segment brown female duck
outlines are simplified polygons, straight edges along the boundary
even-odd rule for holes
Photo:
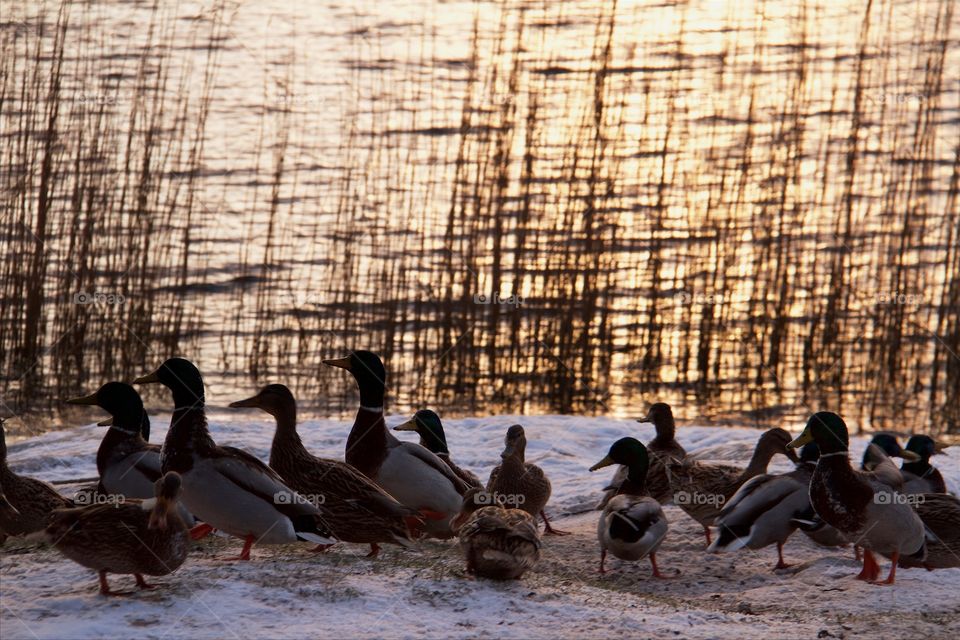
[[[112,591],[107,582],[107,573],[133,574],[140,589],[155,588],[145,582],[143,575],[162,576],[171,573],[181,566],[187,557],[189,542],[187,527],[178,514],[177,501],[181,486],[180,475],[170,472],[156,482],[155,497],[147,500],[131,499],[118,504],[99,504],[57,511],[45,533],[48,540],[62,553],[75,562],[98,572],[101,594],[109,596],[125,594]]]
[[[479,488],[483,485],[474,473],[459,466],[451,459],[443,427],[439,417],[435,412],[426,409],[417,411],[412,419],[394,427],[394,431],[415,431],[420,437],[420,445],[428,449],[440,458],[467,486]]]
[[[514,425],[509,428],[505,437],[505,447],[501,455],[502,462],[491,471],[486,490],[499,500],[505,500],[507,505],[521,509],[534,516],[541,515],[544,521],[546,535],[565,535],[569,533],[552,528],[545,512],[545,507],[550,497],[552,488],[549,480],[543,470],[535,464],[525,462],[526,437],[522,425]]]
[[[0,510],[0,534],[12,536],[26,535],[45,529],[53,517],[53,510],[72,507],[72,502],[60,494],[50,485],[42,481],[14,473],[7,464],[7,450],[5,440],[5,429],[0,418],[0,485],[9,508]]]
[[[796,463],[798,459],[794,452],[785,448],[792,438],[784,429],[776,428],[767,431],[760,437],[748,466],[744,469],[728,465],[717,465],[688,460],[667,465],[675,503],[684,511],[703,526],[708,548],[711,543],[710,529],[723,507],[746,481],[765,472],[772,457],[778,453],[785,455]]]
[[[498,504],[490,494],[479,488],[473,487],[465,493],[460,513],[452,520],[452,526],[458,533],[460,547],[465,555],[467,572],[473,575],[498,580],[518,579],[539,560],[541,541],[535,517],[520,509],[508,508]]]
[[[232,408],[253,407],[261,409],[276,418],[276,428],[271,449],[269,464],[292,489],[305,496],[322,496],[324,509],[328,512],[327,522],[338,541],[370,544],[371,551],[368,557],[377,557],[380,542],[409,546],[412,541],[411,530],[423,527],[416,511],[401,504],[368,478],[345,462],[313,456],[305,448],[297,432],[297,410],[295,398],[285,385],[272,384],[262,388],[258,394],[250,398],[229,404]]]

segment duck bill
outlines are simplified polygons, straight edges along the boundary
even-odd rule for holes
[[[159,383],[160,381],[158,370],[148,374],[137,378],[132,382],[135,384],[142,384]]]
[[[336,359],[332,359],[322,360],[323,364],[332,367],[341,368],[351,372],[351,360],[350,355],[342,358]]]
[[[591,467],[590,467],[589,471],[593,472],[594,471],[615,464],[608,454],[600,461]]]
[[[899,456],[904,460],[908,462],[916,462],[921,460],[922,458],[920,455],[912,451],[906,450],[901,450]]]
[[[97,427],[98,426],[106,427],[113,426],[114,422],[113,423],[113,418],[111,415],[111,417],[97,423]]]
[[[799,448],[813,441],[813,437],[809,429],[805,428],[801,435],[786,445],[787,450],[791,450]]]
[[[85,396],[68,399],[66,402],[69,404],[80,405],[97,405],[97,400],[96,393],[94,393],[89,395]]]
[[[934,454],[945,454],[946,449],[952,445],[941,441],[934,441]]]
[[[398,431],[417,431],[417,426],[414,419],[412,419],[393,427],[393,430]]]
[[[242,400],[231,402],[228,406],[231,408],[255,408],[259,407],[259,395]]]
[[[642,424],[648,423],[652,422],[650,418],[649,419],[649,414],[647,414],[640,418],[636,418],[635,421]]]

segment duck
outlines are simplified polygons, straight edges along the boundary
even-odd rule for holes
[[[856,578],[873,582],[878,580],[880,568],[872,552],[889,553],[891,557],[890,572],[882,584],[894,584],[899,557],[910,556],[922,562],[926,555],[925,533],[923,523],[912,507],[904,501],[897,499],[891,487],[879,480],[872,473],[854,469],[849,458],[849,437],[846,425],[840,416],[833,412],[821,411],[809,417],[803,432],[787,446],[794,449],[815,441],[821,453],[810,482],[809,491],[810,502],[818,516],[864,549],[862,570]]]
[[[460,511],[463,495],[469,487],[438,457],[420,444],[400,441],[386,427],[383,410],[385,391],[386,371],[380,357],[370,351],[357,350],[342,358],[322,360],[325,365],[349,371],[356,380],[360,395],[360,407],[346,442],[345,461],[369,478],[405,506],[415,509],[426,518],[425,535],[439,539],[451,539],[454,535],[449,521]]]
[[[535,464],[525,462],[526,439],[524,429],[521,425],[511,425],[506,432],[504,449],[501,455],[501,463],[491,471],[486,488],[487,492],[510,505],[523,510],[535,517],[539,515],[543,518],[545,535],[568,535],[568,532],[554,529],[546,515],[545,508],[552,491],[551,483],[543,470]]]
[[[442,460],[450,469],[457,476],[470,488],[481,488],[483,485],[476,474],[457,465],[451,459],[444,431],[440,418],[433,410],[425,409],[416,412],[413,418],[394,427],[393,431],[415,431],[419,436],[420,440],[419,444],[429,450]]]
[[[905,450],[900,444],[896,436],[888,433],[879,433],[872,437],[865,450],[861,460],[861,470],[873,470],[875,466],[885,462],[894,457],[899,457],[909,462],[919,461],[920,457],[917,453]],[[902,485],[902,474],[897,473],[891,476],[891,480]]]
[[[181,488],[181,477],[174,472],[168,472],[155,483],[155,496],[146,500],[131,499],[115,504],[90,505],[55,511],[54,517],[45,530],[45,537],[56,549],[71,560],[98,573],[100,593],[105,596],[127,595],[110,589],[106,574],[133,574],[139,589],[152,589],[157,587],[146,582],[143,576],[165,576],[177,570],[186,560],[190,546],[186,524],[179,516],[177,503]]]
[[[98,406],[111,414],[110,418],[99,422],[98,426],[109,427],[103,437],[97,452],[96,461],[99,478],[98,492],[106,494],[118,494],[130,498],[146,499],[154,496],[155,484],[161,477],[160,446],[148,443],[143,434],[149,435],[149,420],[139,393],[131,385],[120,382],[108,382],[100,387],[96,392],[85,396],[68,399],[67,404],[90,406]]]
[[[806,510],[793,519],[800,530],[811,540],[819,546],[831,548],[849,546],[849,541],[841,533],[818,517],[807,499],[808,506]],[[802,466],[808,475],[807,488],[820,455],[819,449],[815,442],[809,442],[801,448],[799,456],[800,460],[798,467]]]
[[[650,406],[646,416],[636,421],[642,423],[653,423],[657,434],[646,446],[650,459],[650,468],[647,475],[647,489],[652,497],[662,504],[671,502],[673,496],[667,471],[666,464],[682,461],[686,456],[686,451],[675,439],[676,428],[672,409],[668,403],[658,402]],[[605,489],[604,496],[596,508],[601,511],[615,494],[619,486],[626,477],[627,468],[621,465],[615,473],[610,483]]]
[[[617,490],[617,494],[608,501],[598,521],[597,533],[601,551],[599,573],[606,573],[604,565],[607,552],[622,560],[635,561],[645,557],[649,557],[654,577],[663,578],[656,561],[656,553],[668,531],[668,523],[659,501],[647,495],[646,479],[650,463],[647,448],[635,438],[625,437],[614,442],[605,457],[590,468],[591,472],[615,463],[627,467],[627,476]]]
[[[707,464],[688,458],[682,461],[668,464],[667,469],[676,504],[703,527],[708,549],[712,543],[711,529],[722,508],[743,484],[752,478],[765,473],[770,460],[777,454],[783,454],[795,463],[799,461],[795,453],[786,449],[786,445],[792,440],[790,434],[782,428],[773,428],[763,433],[756,444],[751,460],[745,469],[729,465]]]
[[[908,494],[908,502],[914,509],[924,526],[926,533],[927,556],[922,560],[914,556],[902,555],[898,558],[898,566],[903,567],[923,567],[929,570],[960,567],[960,499],[947,493]],[[883,553],[890,560],[891,554]]]
[[[466,561],[467,574],[497,580],[509,580],[518,579],[536,564],[540,556],[541,538],[535,517],[521,509],[511,508],[499,504],[492,495],[481,488],[471,487],[464,495],[460,513],[450,523],[458,535],[458,542]]]
[[[905,450],[918,455],[918,460],[905,460],[900,468],[904,481],[903,492],[910,494],[947,493],[946,482],[938,469],[930,464],[930,456],[943,453],[945,446],[926,435],[914,435],[908,440]]]
[[[816,465],[805,459],[803,450],[794,471],[782,474],[761,474],[746,481],[724,505],[715,521],[719,534],[707,550],[712,553],[735,551],[744,547],[754,550],[762,549],[774,543],[777,547],[778,561],[773,570],[789,568],[783,557],[783,547],[788,538],[804,523],[812,530],[819,528],[812,520],[812,509],[807,491]],[[810,443],[805,449],[816,444]],[[808,450],[808,459],[812,452]]]
[[[413,533],[424,525],[417,511],[403,505],[365,476],[345,462],[313,456],[304,446],[297,431],[297,407],[295,398],[289,388],[281,384],[269,384],[250,398],[230,403],[230,408],[257,408],[273,416],[277,422],[270,453],[269,465],[292,489],[303,495],[324,496],[323,506],[329,514],[326,521],[336,538],[342,542],[370,544],[370,552],[367,557],[378,557],[381,543],[389,543],[412,547]]]
[[[0,483],[7,507],[0,510],[0,534],[7,536],[22,536],[43,531],[51,521],[55,510],[73,507],[73,502],[59,493],[50,484],[34,478],[17,474],[10,469],[7,460],[4,420],[0,418]]]
[[[200,537],[214,529],[245,540],[240,554],[227,560],[249,561],[252,544],[282,544],[305,541],[321,544],[333,544],[335,540],[325,523],[320,506],[290,489],[277,473],[253,455],[239,448],[217,445],[210,435],[206,420],[204,387],[201,373],[193,363],[183,358],[170,358],[154,371],[135,380],[135,384],[162,384],[172,392],[175,407],[162,450],[161,465],[163,473],[177,472],[182,478],[182,500],[188,510],[203,522],[191,531],[192,537]]]

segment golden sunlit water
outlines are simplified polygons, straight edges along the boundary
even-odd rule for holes
[[[376,350],[388,363],[391,410],[433,407],[447,413],[577,413],[640,416],[649,402],[667,400],[681,419],[746,424],[787,423],[822,408],[840,411],[854,427],[939,432],[960,430],[960,251],[958,247],[960,140],[960,26],[955,1],[811,2],[533,2],[293,3],[263,2],[5,3],[2,31],[3,285],[0,344],[6,410],[45,425],[62,398],[153,369],[168,354],[191,357],[206,375],[212,404],[223,405],[268,382],[286,382],[313,412],[338,414],[353,409],[356,394],[344,378],[324,370],[319,360],[357,348]]]

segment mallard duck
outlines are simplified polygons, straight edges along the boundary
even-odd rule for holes
[[[253,397],[229,404],[232,408],[253,407],[261,409],[276,418],[276,428],[271,449],[269,464],[292,489],[305,496],[323,496],[323,506],[328,515],[326,521],[337,539],[344,542],[369,543],[371,547],[370,557],[376,557],[379,552],[379,543],[392,543],[410,547],[412,540],[410,530],[423,527],[417,511],[401,504],[365,476],[345,462],[312,456],[305,448],[297,432],[297,412],[296,401],[288,388],[280,384],[272,384],[264,387]]]
[[[794,518],[795,522],[800,530],[809,538],[820,546],[831,547],[847,546],[850,542],[841,533],[817,516],[809,502],[809,495],[805,511]],[[808,478],[806,482],[807,489],[814,470],[820,455],[819,449],[814,441],[802,446],[799,457],[800,461],[799,467],[804,468]],[[804,493],[809,494],[808,489]]]
[[[646,478],[649,466],[649,460],[646,447],[636,439],[627,437],[616,441],[602,460],[590,468],[591,472],[615,463],[627,467],[627,476],[618,489],[617,495],[612,498],[604,509],[598,523],[598,537],[601,549],[599,573],[605,573],[604,563],[607,552],[622,560],[635,561],[649,555],[654,577],[664,577],[659,571],[656,560],[656,553],[668,530],[667,520],[658,501],[646,495]]]
[[[255,541],[259,544],[285,544],[300,540],[323,544],[333,544],[331,533],[323,522],[321,509],[286,486],[278,474],[254,456],[240,449],[217,445],[209,434],[205,412],[204,386],[200,372],[190,361],[180,358],[171,358],[164,362],[157,370],[134,381],[138,384],[160,383],[172,391],[175,407],[162,451],[161,462],[163,473],[174,471],[181,475],[183,484],[182,500],[189,510],[207,526],[202,528],[207,531],[212,527],[245,540],[243,551],[234,559],[249,560],[251,547]]]
[[[943,453],[945,446],[924,435],[915,435],[910,438],[906,446],[906,450],[917,455],[920,459],[913,461],[905,460],[900,469],[904,480],[903,492],[907,494],[948,493],[942,474],[929,463],[932,455]]]
[[[154,484],[161,478],[160,446],[147,443],[142,434],[149,434],[149,420],[138,392],[128,384],[109,381],[92,394],[67,400],[69,404],[98,406],[111,414],[111,418],[100,422],[98,426],[108,426],[97,453],[96,463],[100,478],[99,490],[103,493],[123,495],[128,498],[150,498],[154,496]]]
[[[0,484],[9,508],[0,510],[0,533],[11,536],[19,536],[41,531],[51,522],[54,510],[72,507],[73,503],[55,490],[51,485],[36,479],[14,473],[8,466],[4,422],[0,419]]]
[[[346,462],[371,479],[401,503],[418,511],[426,517],[426,533],[433,537],[444,539],[454,536],[449,522],[460,510],[463,494],[468,488],[440,458],[419,444],[399,441],[386,427],[383,414],[386,373],[382,361],[375,353],[360,350],[343,358],[323,361],[327,366],[345,369],[355,377],[360,393],[360,408],[347,440],[345,455]]]
[[[100,594],[108,596],[125,594],[112,591],[107,582],[107,573],[133,574],[139,589],[151,589],[155,587],[145,582],[143,575],[160,576],[170,574],[182,565],[188,555],[189,541],[186,525],[178,514],[177,501],[181,486],[181,478],[171,471],[156,482],[155,497],[147,500],[131,499],[119,504],[92,505],[57,511],[45,532],[47,540],[72,561],[99,572]]]
[[[535,517],[540,514],[544,521],[546,535],[568,535],[568,532],[557,530],[552,527],[545,513],[545,507],[550,497],[552,488],[549,480],[543,470],[535,464],[525,462],[525,453],[526,441],[524,429],[521,425],[512,425],[507,431],[505,438],[505,447],[501,455],[502,462],[491,471],[486,490],[499,500],[506,500],[507,505],[522,509]]]
[[[895,435],[886,433],[881,433],[873,436],[865,450],[861,462],[861,470],[873,470],[876,465],[895,457],[899,457],[909,462],[919,461],[921,457],[914,452],[903,449]],[[902,484],[902,474],[896,474],[896,482]]]
[[[871,551],[891,554],[891,568],[885,584],[894,584],[897,561],[901,556],[912,556],[922,562],[926,554],[925,538],[923,524],[911,506],[898,499],[892,489],[869,473],[855,470],[851,465],[848,450],[849,438],[846,426],[840,416],[831,412],[818,412],[809,419],[803,433],[787,446],[795,448],[812,441],[818,445],[821,454],[810,483],[809,495],[812,506],[818,516],[856,543],[864,547],[863,569],[857,578],[874,581],[879,577],[879,567]]]
[[[923,567],[929,569],[960,567],[960,499],[947,493],[911,494],[907,502],[913,507],[923,524],[927,533],[926,537],[927,555],[922,561],[915,556],[901,555],[898,560],[899,567]],[[891,554],[883,553],[886,557],[891,558]]]
[[[652,497],[662,504],[668,504],[673,497],[667,472],[667,464],[682,461],[686,456],[686,451],[675,439],[676,427],[671,407],[665,403],[659,402],[651,405],[646,416],[636,421],[643,423],[654,423],[657,436],[646,445],[650,460],[650,466],[647,476],[647,489]],[[626,467],[620,466],[606,489],[601,501],[596,507],[601,511],[616,493],[618,488],[627,475]]]
[[[492,579],[503,580],[518,579],[539,560],[541,541],[535,517],[520,509],[508,508],[497,503],[493,496],[480,488],[472,487],[465,493],[460,513],[453,520],[451,525],[458,533],[459,543],[466,560],[466,569],[469,574]]]
[[[460,467],[451,460],[443,427],[439,417],[435,412],[426,409],[417,411],[413,418],[394,427],[394,431],[415,431],[419,436],[420,440],[419,444],[429,450],[436,455],[469,487],[481,488],[482,484],[477,476],[473,473]]]
[[[712,542],[710,529],[722,508],[746,481],[765,472],[772,457],[777,454],[783,454],[796,463],[798,459],[795,453],[785,448],[792,438],[784,429],[774,428],[762,434],[757,443],[752,458],[745,469],[728,465],[708,464],[688,459],[666,465],[675,503],[684,511],[703,526],[708,548]]]

